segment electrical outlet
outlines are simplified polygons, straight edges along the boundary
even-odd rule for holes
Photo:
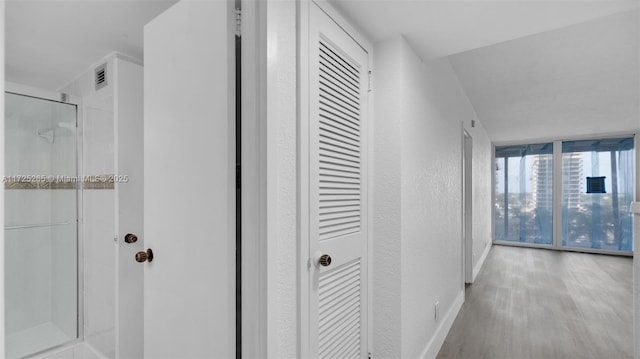
[[[436,322],[438,321],[439,317],[439,301],[436,301],[434,305],[434,318]]]

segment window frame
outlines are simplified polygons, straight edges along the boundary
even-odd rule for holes
[[[633,256],[633,251],[621,251],[601,249],[572,247],[566,247],[562,246],[562,161],[562,143],[567,141],[598,140],[621,138],[629,137],[634,139],[634,166],[633,173],[637,174],[640,160],[638,154],[639,136],[640,132],[636,133],[632,132],[623,132],[596,136],[591,136],[545,139],[538,139],[526,141],[496,142],[492,143],[491,161],[492,171],[492,176],[491,180],[492,188],[491,222],[492,228],[492,244],[511,246],[549,249],[576,252],[607,254],[623,256]],[[510,241],[502,241],[496,240],[496,210],[495,206],[496,192],[496,147],[525,145],[530,144],[538,144],[540,143],[553,143],[553,211],[552,218],[553,238],[552,245]],[[633,185],[634,191],[633,195],[636,199],[640,191],[639,175],[635,175]]]

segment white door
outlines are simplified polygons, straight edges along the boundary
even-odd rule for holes
[[[310,254],[313,264],[310,271],[309,338],[311,356],[322,358],[364,358],[367,354],[367,181],[366,155],[368,68],[368,55],[350,36],[316,5],[311,3],[309,43],[310,98],[309,149],[309,208]]]
[[[154,261],[144,263],[144,353],[146,358],[231,358],[235,356],[235,143],[234,9],[232,1],[181,1],[146,25],[144,35],[144,246],[153,250]]]

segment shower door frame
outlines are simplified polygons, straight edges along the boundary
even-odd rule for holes
[[[76,177],[80,186],[76,188],[76,238],[77,262],[76,283],[77,289],[76,296],[77,304],[76,315],[77,337],[67,342],[36,352],[29,354],[28,358],[36,356],[52,351],[64,349],[80,343],[84,340],[84,278],[83,225],[84,221],[83,214],[83,193],[82,189],[83,157],[83,144],[82,140],[83,128],[83,111],[82,100],[80,97],[31,87],[6,81],[4,85],[4,94],[9,93],[22,96],[76,106]],[[66,96],[66,100],[62,101],[63,96]]]

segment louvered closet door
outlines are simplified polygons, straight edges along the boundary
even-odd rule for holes
[[[368,65],[367,53],[325,13],[312,2],[310,24],[310,140],[309,145],[310,163],[309,203],[310,209],[310,256],[315,263],[311,266],[310,321],[310,355],[321,358],[364,358],[367,354],[367,240],[366,186],[367,180],[366,156]],[[331,258],[331,264],[324,266],[318,262],[321,254],[328,254]]]

